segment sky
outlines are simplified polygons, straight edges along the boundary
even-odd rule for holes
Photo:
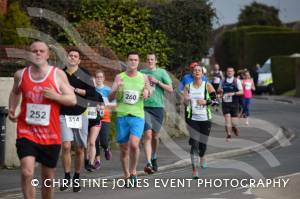
[[[217,15],[219,19],[219,21],[214,23],[214,28],[216,28],[223,25],[228,24],[236,23],[241,9],[245,7],[245,6],[250,4],[255,0],[209,0],[211,1],[213,6],[216,10]],[[262,3],[264,4],[273,6],[280,10],[279,13],[279,17],[284,24],[285,22],[300,21],[300,0],[256,0],[256,2]]]

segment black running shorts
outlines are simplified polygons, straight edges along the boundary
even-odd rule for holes
[[[56,167],[59,156],[61,145],[41,145],[33,142],[25,138],[21,138],[16,140],[16,143],[17,153],[20,160],[25,157],[28,156],[33,156],[35,157],[37,162],[39,162],[43,165],[50,168],[54,168]]]

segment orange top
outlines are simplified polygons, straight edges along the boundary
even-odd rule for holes
[[[22,94],[21,111],[18,117],[17,130],[17,138],[25,138],[34,142],[38,144],[44,145],[61,144],[61,137],[59,116],[60,114],[60,105],[55,101],[44,98],[43,93],[43,89],[51,86],[55,89],[57,93],[61,93],[57,84],[56,79],[56,67],[51,66],[46,76],[41,80],[36,81],[31,78],[30,71],[31,67],[27,67],[23,70],[21,80],[19,86]]]
[[[106,107],[104,111],[104,114],[101,120],[103,122],[111,122],[111,112],[110,108],[108,108]]]

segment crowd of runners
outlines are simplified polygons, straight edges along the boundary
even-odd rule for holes
[[[30,184],[34,176],[35,162],[39,162],[41,166],[41,179],[53,179],[61,149],[61,158],[64,171],[63,177],[66,183],[59,187],[62,192],[72,187],[74,192],[81,192],[81,186],[71,186],[75,181],[80,179],[80,174],[83,166],[89,173],[101,168],[100,152],[102,147],[106,160],[111,160],[112,156],[109,139],[112,110],[116,112],[116,141],[119,145],[120,153],[120,159],[124,178],[128,182],[127,187],[134,186],[137,179],[137,166],[140,154],[140,142],[142,138],[146,158],[144,172],[150,175],[159,170],[159,152],[160,133],[163,123],[165,109],[164,104],[165,94],[174,92],[172,79],[166,70],[157,66],[157,56],[153,53],[148,53],[145,67],[139,71],[140,58],[137,52],[128,52],[126,71],[117,74],[111,87],[105,85],[105,73],[99,69],[93,75],[83,68],[79,66],[81,61],[81,52],[77,49],[69,49],[67,56],[68,65],[63,69],[48,65],[49,48],[45,42],[35,41],[30,46],[30,58],[31,65],[16,72],[14,78],[14,84],[9,99],[9,119],[17,123],[17,135],[16,146],[21,165],[21,182],[24,198],[35,198],[35,188]],[[252,92],[255,88],[249,71],[243,70],[237,78],[233,67],[226,68],[225,76],[216,63],[209,74],[200,62],[192,62],[189,66],[190,72],[183,77],[176,92],[180,92],[185,106],[185,118],[190,136],[189,141],[193,175],[194,179],[198,178],[198,169],[207,167],[205,156],[208,138],[211,130],[212,113],[217,111],[220,101],[225,122],[226,141],[230,141],[233,133],[239,137],[238,117],[249,117]],[[41,186],[42,198],[53,198],[53,186]],[[75,147],[74,172],[72,176],[72,141]],[[20,113],[16,116],[16,109],[20,102],[22,96]],[[249,124],[248,118],[245,124]]]

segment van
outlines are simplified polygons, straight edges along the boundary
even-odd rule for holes
[[[269,58],[263,65],[258,71],[257,69],[258,77],[256,87],[256,93],[259,94],[266,93],[273,94],[274,92],[273,82],[271,68],[271,59]]]

